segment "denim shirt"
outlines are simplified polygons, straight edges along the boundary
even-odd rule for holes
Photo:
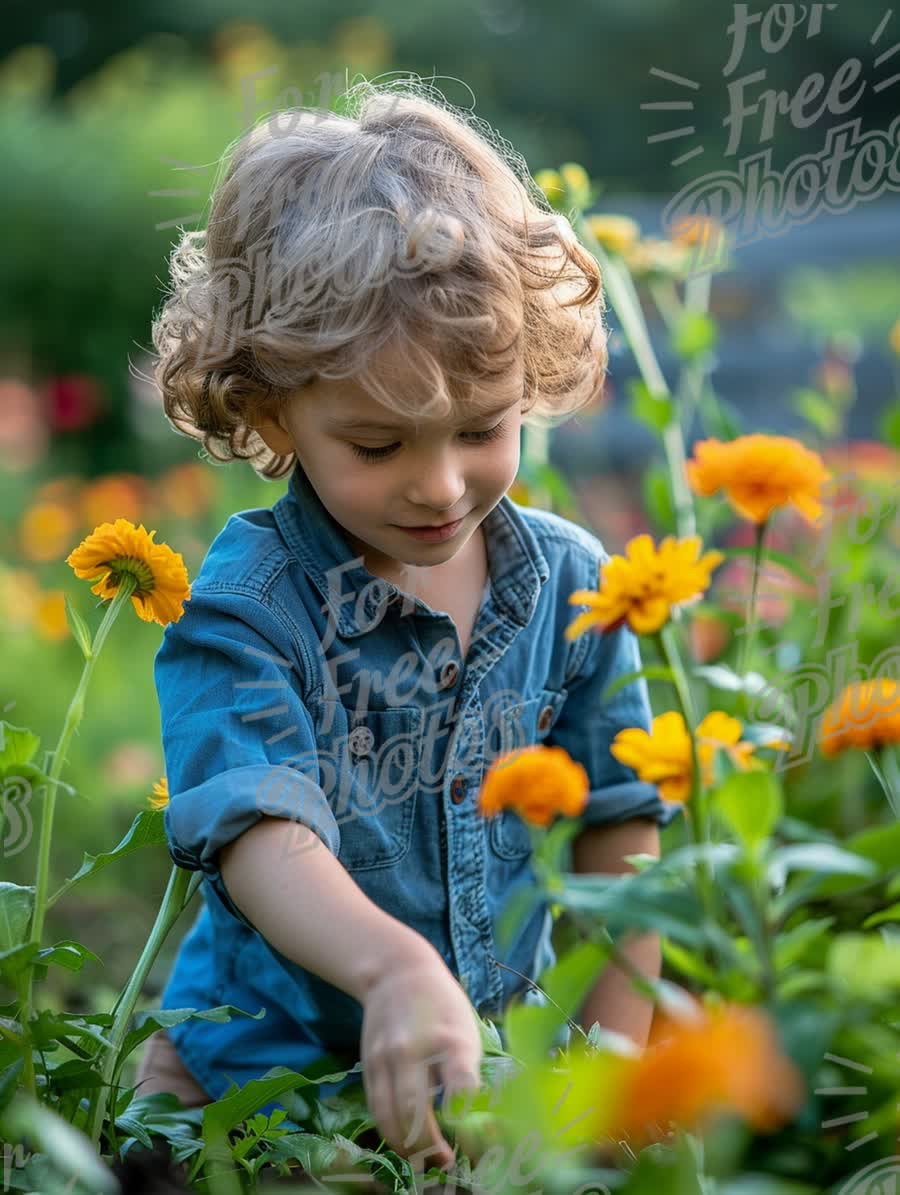
[[[167,626],[155,665],[170,800],[164,817],[168,848],[176,865],[204,872],[203,906],[181,944],[163,995],[162,1007],[206,1009],[225,1002],[266,1017],[218,1023],[191,1020],[169,1031],[182,1058],[213,1099],[280,1064],[310,1075],[309,1066],[329,1055],[353,1065],[358,1060],[363,1008],[355,999],[282,955],[261,936],[228,896],[218,866],[218,851],[267,815],[294,820],[316,833],[373,902],[432,942],[481,1015],[498,1017],[554,960],[551,912],[545,900],[519,925],[506,952],[497,949],[495,925],[509,899],[532,883],[529,827],[511,810],[488,819],[477,812],[478,791],[493,758],[529,744],[560,745],[585,768],[591,785],[583,826],[648,817],[665,827],[679,811],[608,752],[614,735],[624,727],[651,727],[646,682],[632,682],[603,704],[600,696],[614,677],[641,669],[637,641],[627,627],[566,642],[563,631],[579,611],[566,600],[575,589],[597,588],[599,565],[609,557],[595,535],[559,516],[501,499],[483,522],[490,573],[465,660],[452,618],[367,570],[297,464],[285,494],[273,507],[236,512],[213,541],[180,620]],[[297,828],[296,866],[303,867],[302,829]]]

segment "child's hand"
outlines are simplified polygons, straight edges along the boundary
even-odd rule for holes
[[[396,1152],[407,1159],[418,1153],[422,1162],[449,1170],[456,1156],[437,1125],[431,1101],[439,1084],[444,1085],[443,1105],[460,1092],[476,1092],[481,1088],[480,1067],[482,1049],[479,1028],[468,998],[437,952],[429,947],[399,966],[395,962],[371,985],[363,1003],[361,1054],[366,1101],[381,1135]]]

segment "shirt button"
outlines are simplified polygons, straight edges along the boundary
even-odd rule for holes
[[[541,732],[548,730],[552,724],[554,715],[554,711],[552,705],[546,705],[541,711],[538,720],[538,728]]]
[[[352,754],[360,756],[366,755],[371,749],[374,743],[374,735],[370,728],[365,726],[360,726],[353,729],[348,736],[348,745]]]
[[[459,667],[457,663],[451,660],[445,663],[440,672],[439,679],[439,689],[445,689],[451,687],[455,684],[459,674]]]
[[[463,776],[458,775],[451,781],[451,798],[454,804],[459,804],[464,800],[466,793],[466,782]]]

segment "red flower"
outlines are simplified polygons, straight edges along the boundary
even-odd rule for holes
[[[100,415],[104,404],[101,389],[97,381],[88,375],[72,374],[55,378],[46,385],[44,393],[47,420],[54,431],[76,431],[84,429],[94,423]]]

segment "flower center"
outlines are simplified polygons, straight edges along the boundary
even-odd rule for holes
[[[152,569],[143,561],[134,557],[117,557],[107,562],[107,567],[111,568],[111,575],[107,580],[107,588],[118,585],[121,573],[127,573],[136,579],[135,594],[149,593],[155,588],[155,581]]]

